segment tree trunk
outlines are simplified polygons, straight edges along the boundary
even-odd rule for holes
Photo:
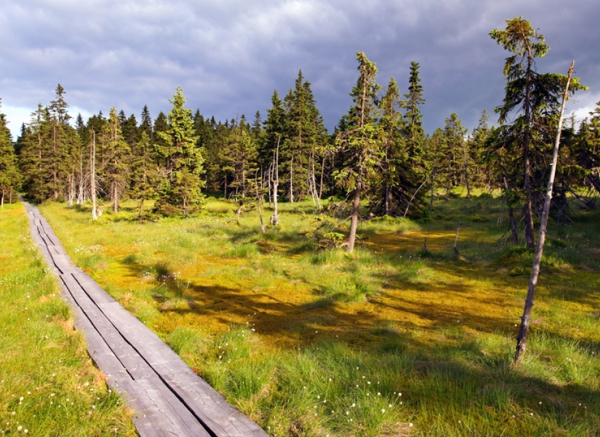
[[[116,215],[118,214],[118,187],[117,182],[118,181],[114,180],[112,185],[113,185],[112,195],[113,199],[113,214]]]
[[[57,170],[56,166],[58,165],[58,159],[56,149],[56,122],[55,120],[53,127],[53,158],[54,162],[53,163],[53,198],[56,200],[58,197],[58,193],[57,184],[58,186],[57,177]]]
[[[75,197],[75,173],[73,168],[72,171],[69,177],[68,206],[71,207],[73,206],[73,201]]]
[[[458,255],[460,255],[458,248],[457,250],[457,245],[459,236],[459,232],[461,224],[460,221],[457,226],[457,228],[455,240],[453,249],[455,254]]]
[[[143,211],[144,197],[142,196],[140,203],[139,211],[138,216],[138,221],[141,221],[143,213]]]
[[[423,182],[417,189],[411,198],[405,210],[403,217],[405,218],[411,205],[413,201],[420,189],[424,186],[427,181],[427,179],[426,178]]]
[[[349,237],[347,245],[347,252],[352,253],[354,249],[356,237],[356,234],[359,216],[361,190],[362,186],[361,176],[359,175],[356,185],[352,207],[351,220],[351,224]]]
[[[273,185],[273,206],[274,210],[271,219],[271,224],[276,227],[278,226],[279,222],[278,203],[278,199],[279,171],[279,151],[280,137],[278,137],[277,147],[274,158],[273,166],[274,178],[272,179]]]
[[[431,180],[431,190],[430,203],[430,207],[429,209],[430,215],[433,211],[433,204],[434,194],[434,190],[435,182],[434,184],[436,172],[435,167],[432,171]]]
[[[85,179],[83,169],[83,161],[81,149],[80,150],[80,158],[79,179],[78,193],[77,200],[77,205],[82,206],[84,202],[84,185]]]
[[[323,184],[323,180],[325,169],[325,156],[323,156],[322,166],[321,170],[320,181],[319,194],[319,198],[322,199]]]
[[[98,217],[97,213],[96,196],[96,190],[95,167],[95,132],[93,131],[93,139],[91,144],[90,157],[90,183],[91,187],[90,188],[91,192],[92,204],[92,219],[96,221]]]
[[[466,184],[467,192],[467,196],[468,200],[471,196],[470,184],[469,179],[468,158],[466,147],[467,147],[466,142],[463,141],[463,151],[464,171],[464,175]]]
[[[293,154],[291,158],[290,169],[290,203],[294,203],[293,184],[293,163],[294,159]]]
[[[529,151],[531,112],[530,108],[531,90],[531,66],[533,59],[530,54],[528,61],[526,83],[526,92],[524,104],[525,108],[525,126],[523,140],[524,166],[524,186],[526,194],[526,201],[524,207],[525,232],[526,246],[532,249],[535,245],[534,234],[533,213],[532,200],[531,175]]]
[[[0,202],[2,209],[4,206],[4,202],[5,192],[3,188],[1,198],[1,202]]]
[[[521,318],[521,325],[517,339],[517,343],[515,355],[515,362],[519,362],[526,350],[526,344],[530,323],[535,291],[538,279],[545,241],[547,225],[558,158],[558,154],[565,106],[568,96],[568,92],[570,81],[574,67],[574,60],[568,72],[568,78],[563,98],[559,120],[555,144],[554,143],[553,157],[544,205],[540,226],[538,240],[532,268],[529,283],[527,295],[523,314]]]
[[[384,196],[385,210],[385,215],[390,216],[391,214],[390,201],[390,193],[389,184],[387,180],[385,182]]]
[[[259,196],[258,183],[259,182],[255,181],[256,196],[257,202],[257,208],[259,215],[260,222],[262,234],[265,235],[266,231],[266,228],[264,224],[262,212],[262,200],[260,194]],[[262,178],[261,181],[262,183]]]

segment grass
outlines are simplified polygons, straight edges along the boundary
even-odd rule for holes
[[[398,435],[489,436],[552,435],[592,436],[600,434],[600,295],[600,232],[598,211],[573,210],[574,226],[552,224],[537,293],[527,354],[520,367],[512,364],[516,335],[533,254],[519,245],[509,245],[508,220],[499,200],[487,195],[436,201],[431,220],[378,219],[360,223],[358,248],[352,256],[328,246],[348,230],[335,219],[316,212],[310,202],[280,205],[282,228],[261,233],[256,210],[235,217],[236,205],[223,200],[210,200],[202,213],[189,219],[165,219],[144,223],[136,222],[133,202],[116,217],[108,213],[92,223],[88,208],[72,209],[50,202],[41,208],[71,256],[124,305],[163,338],[202,376],[273,436],[354,435],[361,436]],[[457,256],[453,251],[457,222],[461,222]]]
[[[0,315],[0,434],[8,435],[27,434],[38,436],[101,436],[109,435],[136,436],[129,413],[118,396],[107,388],[102,374],[94,368],[86,353],[83,338],[74,331],[72,315],[66,303],[59,297],[55,279],[48,271],[31,238],[24,207],[20,204],[12,204],[0,209]]]

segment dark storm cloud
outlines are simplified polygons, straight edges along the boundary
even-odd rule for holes
[[[13,132],[20,123],[19,108],[34,109],[38,102],[48,104],[59,81],[67,89],[67,100],[73,109],[89,114],[115,106],[137,116],[146,103],[154,116],[169,109],[168,100],[177,85],[183,86],[190,107],[222,120],[244,114],[250,119],[258,109],[264,116],[274,88],[283,96],[294,82],[300,68],[311,84],[328,126],[332,128],[351,103],[348,95],[357,78],[355,51],[364,51],[379,68],[379,82],[385,86],[393,75],[406,93],[410,61],[421,63],[421,75],[427,101],[423,109],[427,132],[442,125],[451,112],[457,112],[466,126],[473,127],[484,107],[490,111],[502,101],[503,89],[502,65],[507,54],[487,36],[491,28],[503,28],[506,19],[522,15],[543,33],[552,48],[546,58],[538,61],[539,70],[565,73],[572,59],[577,60],[577,73],[591,90],[578,96],[570,109],[585,113],[600,99],[600,56],[595,46],[600,37],[596,0],[581,0],[568,5],[556,0],[518,1],[361,1],[353,0],[309,1],[112,1],[32,0],[3,6],[0,16],[0,61],[4,69],[0,81],[0,96],[10,120],[13,112]]]

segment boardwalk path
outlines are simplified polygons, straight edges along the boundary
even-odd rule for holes
[[[47,222],[35,207],[26,203],[34,240],[39,246],[44,256],[62,282],[63,294],[71,304],[76,316],[76,328],[85,335],[89,355],[106,376],[109,386],[122,394],[135,411],[134,422],[140,436],[188,436],[237,437],[242,436],[267,437],[266,433],[247,417],[226,402],[223,397],[198,376],[166,345],[151,331],[110,296],[82,270],[74,266]]]

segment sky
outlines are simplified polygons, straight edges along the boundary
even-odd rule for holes
[[[418,61],[426,102],[422,108],[426,133],[444,125],[451,112],[456,112],[466,128],[475,128],[484,108],[491,112],[492,123],[498,123],[493,109],[502,103],[505,82],[502,72],[506,52],[487,35],[493,28],[505,29],[506,20],[521,15],[543,34],[551,48],[547,56],[537,61],[538,72],[566,73],[572,60],[576,60],[575,74],[590,90],[576,94],[566,109],[581,119],[600,102],[600,33],[598,0],[574,0],[570,2],[555,0],[418,0],[293,0],[289,1],[261,0],[24,0],[3,3],[0,7],[0,98],[14,138],[38,104],[49,105],[59,82],[64,88],[72,117],[80,113],[85,119],[101,110],[106,116],[113,106],[139,118],[145,104],[153,117],[169,111],[176,86],[182,86],[187,100],[186,107],[223,121],[244,115],[251,120],[258,109],[264,120],[275,88],[282,98],[293,85],[300,69],[311,87],[330,132],[352,104],[349,94],[358,77],[356,51],[364,52],[379,70],[377,81],[385,87],[393,75],[403,93],[407,92],[410,61]]]

